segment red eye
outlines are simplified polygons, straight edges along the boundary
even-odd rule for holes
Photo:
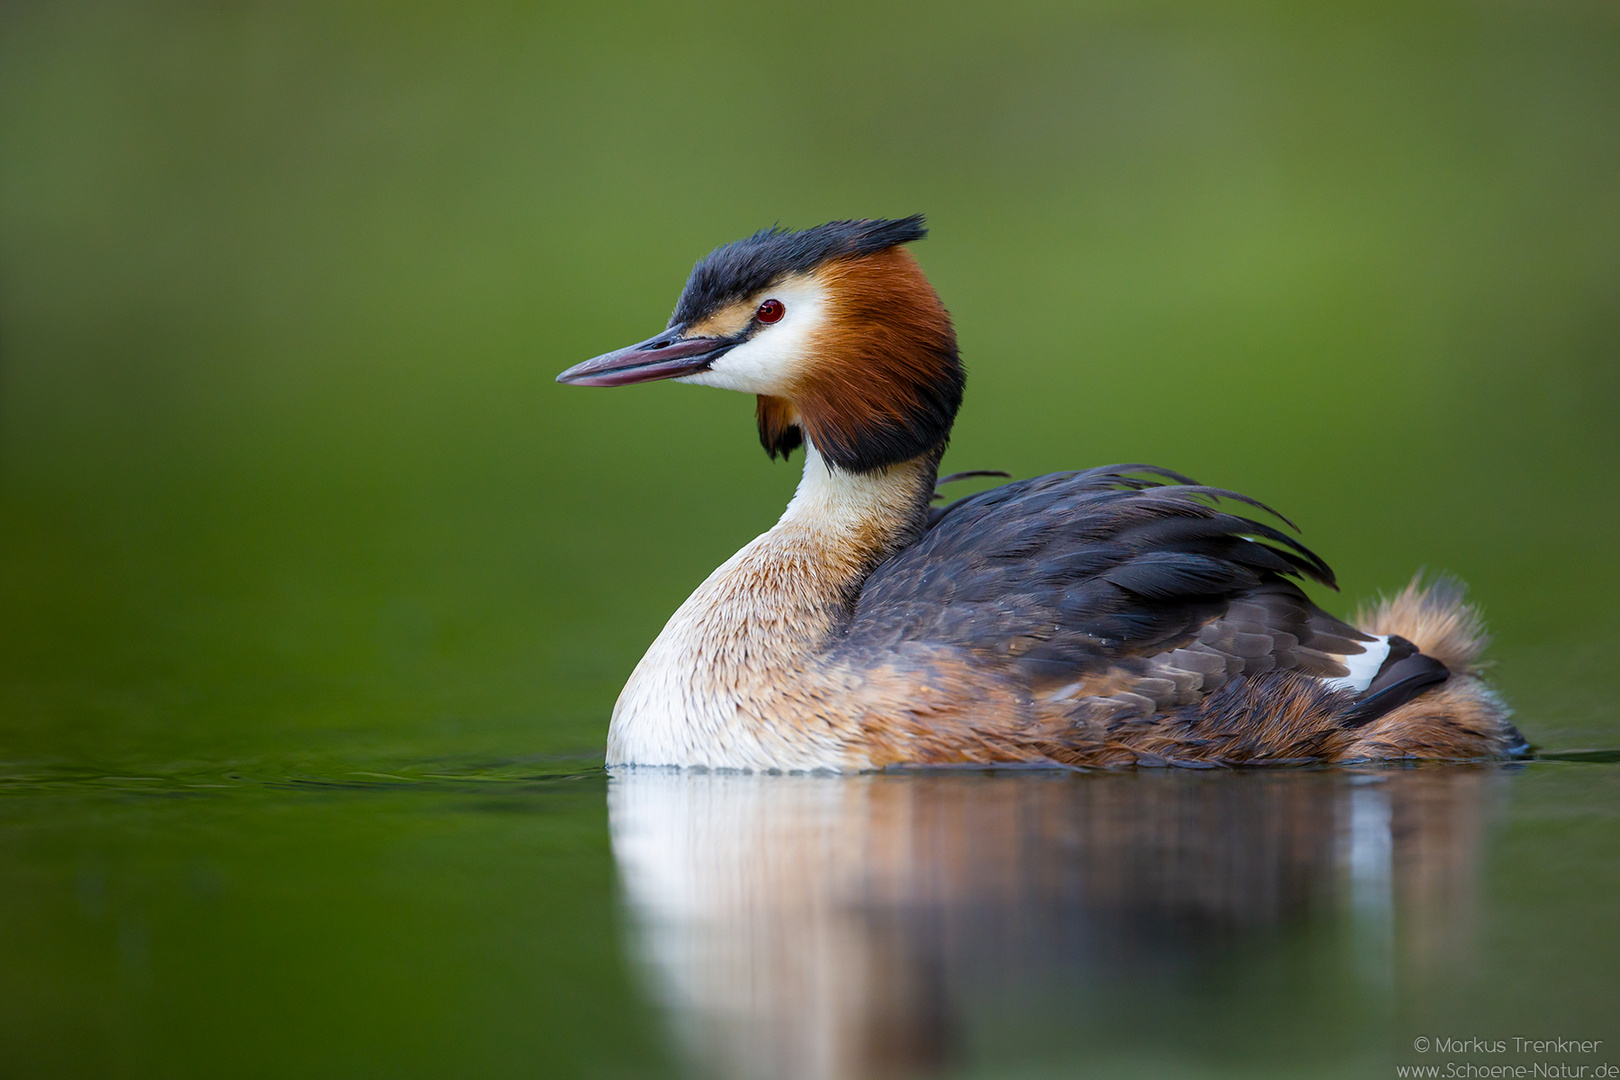
[[[785,306],[781,301],[774,299],[768,299],[760,304],[756,312],[756,319],[763,323],[774,323],[780,320],[785,314]]]

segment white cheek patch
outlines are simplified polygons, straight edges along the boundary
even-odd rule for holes
[[[781,396],[786,392],[809,359],[816,333],[824,326],[829,306],[829,297],[822,286],[810,279],[797,279],[784,284],[761,297],[780,299],[786,310],[780,322],[760,327],[751,339],[722,356],[708,370],[679,378],[675,381],[751,393]]]

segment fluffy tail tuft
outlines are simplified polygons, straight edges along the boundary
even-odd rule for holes
[[[1456,578],[1442,575],[1426,585],[1421,570],[1401,591],[1357,612],[1352,623],[1365,632],[1380,635],[1395,634],[1410,640],[1421,652],[1438,660],[1455,675],[1477,676],[1481,668],[1480,657],[1490,640],[1477,608],[1465,601],[1466,586]]]

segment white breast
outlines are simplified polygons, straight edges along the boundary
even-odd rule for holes
[[[753,770],[838,770],[848,766],[843,739],[830,727],[808,729],[797,720],[810,680],[802,664],[794,665],[791,646],[804,640],[795,630],[810,631],[790,610],[773,609],[771,596],[757,588],[759,563],[770,559],[776,537],[767,532],[718,568],[673,616],[637,666],[615,705],[608,741],[607,764],[699,767]]]
[[[932,490],[932,461],[857,475],[831,469],[807,438],[802,481],[779,523],[713,572],[673,616],[637,666],[616,704],[608,738],[607,764],[766,770],[858,770],[871,764],[858,745],[861,720],[847,709],[849,688],[824,669],[826,642],[852,582],[867,573],[875,557],[861,548],[902,532],[917,503],[917,490]]]

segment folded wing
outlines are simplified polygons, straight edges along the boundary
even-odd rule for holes
[[[1148,713],[1198,701],[1236,676],[1285,669],[1331,681],[1350,674],[1345,658],[1361,654],[1371,638],[1315,606],[1295,582],[1303,578],[1333,586],[1333,573],[1322,560],[1286,532],[1246,513],[1257,512],[1289,524],[1262,504],[1233,492],[1200,486],[1173,472],[1145,466],[1112,466],[1009,483],[936,510],[925,537],[883,564],[865,581],[839,649],[871,655],[923,646],[956,650],[1001,670],[1047,700],[1109,705],[1111,712]]]

